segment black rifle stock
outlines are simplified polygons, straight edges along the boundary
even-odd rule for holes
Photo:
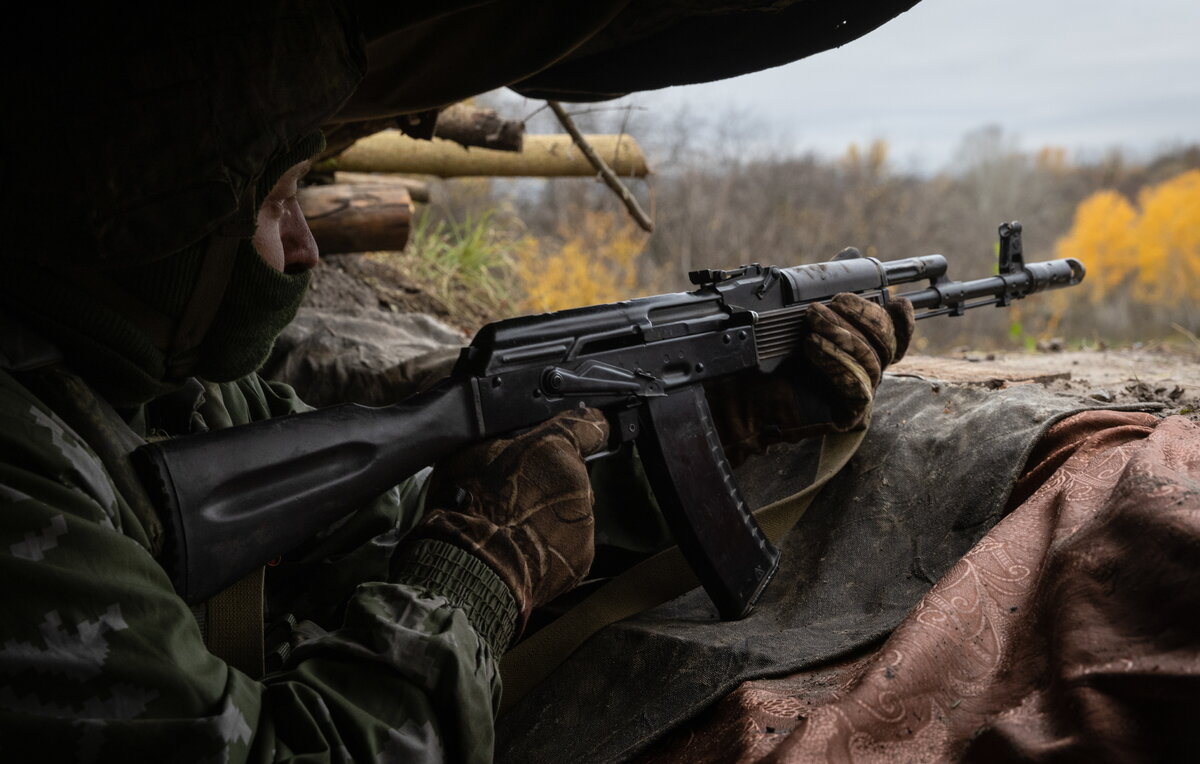
[[[1000,267],[997,276],[966,282],[948,280],[946,259],[933,255],[888,262],[857,256],[786,268],[755,265],[690,273],[697,290],[500,321],[483,328],[461,357],[452,375],[432,390],[392,406],[373,408],[351,404],[150,444],[135,451],[135,461],[168,531],[162,561],[181,596],[191,603],[202,601],[427,465],[478,440],[527,427],[577,406],[603,409],[611,423],[613,447],[635,439],[653,489],[678,543],[724,620],[748,614],[778,565],[778,554],[746,508],[714,430],[702,386],[706,380],[754,369],[769,374],[798,349],[804,335],[807,306],[849,291],[883,304],[891,286],[928,280],[928,287],[900,295],[912,300],[918,318],[955,314],[986,305],[1004,306],[1031,293],[1080,283],[1084,266],[1074,259],[1024,263],[1018,223],[1001,225]]]

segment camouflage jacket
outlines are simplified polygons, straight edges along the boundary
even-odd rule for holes
[[[267,630],[280,645],[278,667],[257,680],[225,664],[206,649],[196,617],[177,595],[152,553],[153,520],[138,513],[95,451],[25,380],[0,371],[0,575],[4,582],[0,623],[0,757],[7,761],[309,761],[490,760],[499,681],[494,650],[470,622],[466,611],[426,588],[389,582],[389,563],[396,541],[418,516],[411,486],[404,486],[354,514],[269,571],[266,584]],[[205,383],[187,418],[187,428],[223,427],[304,409],[290,389],[251,377],[223,385]]]

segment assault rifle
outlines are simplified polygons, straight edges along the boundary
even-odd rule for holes
[[[203,601],[276,555],[284,553],[421,468],[476,441],[530,426],[566,410],[590,405],[606,412],[614,445],[636,440],[650,483],[678,543],[724,620],[746,616],[775,571],[779,556],[745,506],[714,429],[702,386],[706,380],[754,369],[769,374],[800,347],[808,306],[848,291],[883,305],[894,285],[928,281],[927,287],[903,293],[922,319],[989,305],[1005,306],[1032,293],[1081,283],[1085,267],[1075,259],[1024,263],[1018,222],[1002,224],[998,275],[966,282],[949,280],[944,256],[932,255],[885,262],[849,250],[834,261],[790,267],[747,266],[690,273],[697,290],[511,319],[485,326],[462,354],[451,376],[430,390],[394,405],[376,408],[350,404],[146,445],[134,453],[145,484],[158,506],[168,535],[163,560],[177,590],[189,603]]]

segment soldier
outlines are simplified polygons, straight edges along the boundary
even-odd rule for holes
[[[241,597],[191,609],[175,592],[156,558],[169,542],[130,469],[127,454],[141,441],[242,424],[306,409],[290,389],[255,375],[276,335],[295,313],[318,255],[296,201],[296,186],[324,142],[318,128],[354,90],[366,66],[360,42],[347,13],[317,2],[165,21],[154,12],[89,36],[93,18],[61,21],[77,49],[16,84],[14,102],[26,117],[5,126],[5,275],[0,284],[4,326],[0,371],[0,566],[5,582],[0,628],[0,748],[8,760],[253,761],[306,757],[311,760],[489,759],[499,686],[496,660],[519,634],[532,609],[576,585],[592,559],[591,490],[582,458],[605,442],[607,425],[595,411],[561,416],[523,434],[479,445],[439,466],[428,486],[417,477],[355,513],[241,586]],[[811,357],[829,378],[840,429],[862,424],[883,367],[904,352],[912,310],[889,313],[848,295],[815,314]],[[729,445],[742,451],[760,450],[767,411],[778,439],[809,431],[777,418],[789,386],[775,383],[744,411],[718,410]],[[42,192],[13,187],[36,166]],[[446,507],[449,487],[464,489],[468,500]],[[251,630],[252,650],[228,633]]]

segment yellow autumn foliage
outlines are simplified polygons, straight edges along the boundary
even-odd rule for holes
[[[1093,302],[1099,302],[1125,290],[1138,303],[1166,307],[1177,307],[1200,299],[1200,170],[1191,170],[1157,185],[1145,187],[1139,192],[1136,207],[1124,196],[1114,191],[1100,191],[1086,198],[1077,208],[1072,228],[1057,244],[1058,257],[1077,257],[1089,268],[1085,286]]]
[[[1138,272],[1134,284],[1134,297],[1140,301],[1175,306],[1200,299],[1200,170],[1192,170],[1151,189],[1143,189],[1139,196],[1141,214],[1136,229]]]
[[[562,227],[553,240],[525,238],[517,251],[515,270],[525,295],[522,307],[529,312],[552,311],[626,299],[635,295],[638,283],[638,259],[644,247],[646,237],[630,221],[613,213],[587,211],[573,216],[576,225]]]
[[[1129,278],[1134,267],[1136,246],[1134,230],[1139,214],[1124,196],[1115,191],[1106,190],[1094,193],[1078,205],[1070,232],[1057,243],[1057,257],[1073,257],[1083,262],[1089,270],[1084,286],[1094,302],[1099,302]]]

